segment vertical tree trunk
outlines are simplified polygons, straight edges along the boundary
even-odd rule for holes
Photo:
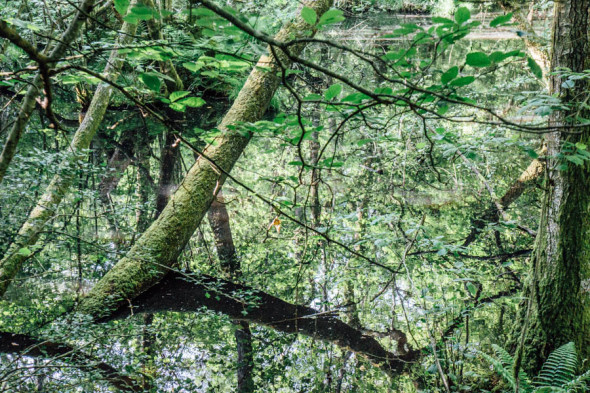
[[[207,147],[204,152],[215,164],[203,157],[199,158],[189,171],[181,184],[158,218],[137,241],[124,258],[115,265],[96,285],[80,305],[79,311],[96,316],[101,316],[109,313],[110,309],[122,304],[161,280],[175,262],[204,216],[225,179],[217,166],[229,172],[248,144],[250,138],[227,127],[242,122],[252,122],[260,120],[267,109],[274,94],[280,83],[281,66],[288,67],[290,63],[286,56],[280,56],[280,63],[272,56],[265,55],[259,60],[258,67],[254,68],[232,106],[218,127],[223,133],[215,142]],[[287,40],[307,35],[310,27],[301,17],[296,22],[287,24],[277,35],[277,40]],[[332,5],[331,0],[304,2],[320,16]],[[301,52],[303,44],[290,48],[293,55]]]
[[[114,214],[114,206],[110,195],[113,190],[115,190],[133,158],[135,147],[136,129],[128,129],[123,131],[119,141],[119,145],[114,150],[107,163],[107,171],[98,186],[98,193],[99,199],[105,211],[105,217],[109,226],[111,239],[117,247],[122,243],[123,237],[119,230],[116,218]]]
[[[546,175],[546,190],[539,229],[532,258],[532,271],[526,292],[528,303],[522,313],[521,347],[524,368],[530,371],[538,370],[551,351],[569,341],[574,341],[582,357],[586,358],[590,353],[590,196],[590,163],[586,162],[582,165],[575,165],[558,156],[565,144],[581,142],[589,145],[589,130],[577,128],[578,133],[554,132],[547,135],[548,161]],[[553,51],[551,68],[567,67],[574,72],[583,72],[588,54],[588,0],[571,0],[556,3],[553,30]],[[566,88],[562,85],[563,79],[553,74],[550,79],[550,92],[560,97],[563,103],[570,106],[569,110],[554,114],[551,120],[553,125],[566,125],[577,113],[578,105],[586,94],[583,80],[577,80],[573,88]]]
[[[136,193],[137,197],[136,216],[136,232],[139,234],[143,233],[149,225],[150,210],[150,196],[153,191],[148,177],[150,169],[150,140],[147,127],[143,127],[137,130],[137,136],[135,145],[136,163]]]
[[[105,82],[98,86],[94,95],[87,114],[75,134],[68,150],[68,155],[61,164],[59,172],[55,175],[42,196],[19,231],[15,239],[0,262],[0,297],[4,294],[8,286],[31,252],[28,248],[36,243],[45,225],[54,215],[62,200],[69,190],[76,173],[77,164],[84,156],[104,116],[114,88]],[[117,50],[112,51],[104,71],[105,75],[112,80],[116,80],[120,72],[123,62],[123,55]],[[127,44],[135,33],[136,25],[125,23],[122,28],[123,32],[119,39],[120,46]]]
[[[173,178],[176,164],[179,158],[179,153],[180,149],[179,144],[174,134],[171,130],[167,130],[165,136],[164,144],[161,150],[160,161],[160,166],[158,188],[156,198],[156,216],[159,216],[160,214],[166,206],[171,196],[175,190],[175,186]]]
[[[223,197],[220,192],[216,199],[212,203],[208,213],[208,218],[212,231],[214,235],[214,239],[222,270],[227,277],[234,280],[239,278],[241,274],[241,267],[237,255],[231,231],[228,214]],[[247,393],[254,392],[253,372],[254,364],[252,342],[252,335],[248,322],[242,321],[232,321],[236,326],[235,335],[238,359],[237,371],[238,383],[237,391],[240,393]]]

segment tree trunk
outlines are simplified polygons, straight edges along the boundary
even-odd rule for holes
[[[156,198],[156,217],[159,216],[166,206],[171,196],[174,192],[175,186],[173,178],[176,164],[179,158],[180,146],[175,135],[171,130],[167,130],[165,136],[164,145],[161,150],[160,161],[160,166],[158,188]]]
[[[148,177],[150,169],[150,141],[147,126],[137,129],[137,136],[135,145],[136,163],[137,161],[136,172],[136,176],[137,182],[136,195],[138,199],[136,209],[136,230],[137,234],[143,233],[149,225],[150,211],[150,196],[153,190]]]
[[[201,221],[225,179],[218,167],[226,171],[230,171],[250,140],[249,136],[227,127],[243,122],[255,122],[262,118],[270,103],[271,99],[280,83],[281,66],[288,67],[290,63],[285,55],[281,53],[279,61],[272,55],[263,55],[245,83],[234,103],[218,127],[224,133],[205,149],[204,153],[211,161],[203,157],[196,161],[171,199],[158,218],[137,241],[125,257],[114,266],[96,285],[80,305],[79,311],[95,316],[107,315],[109,310],[140,294],[161,280],[175,262]],[[296,22],[287,24],[278,34],[276,38],[281,41],[308,35],[309,27],[301,17]],[[322,0],[305,3],[321,16],[331,5],[331,0]],[[301,53],[304,44],[291,47],[292,54]]]
[[[524,368],[530,371],[539,370],[543,362],[554,349],[567,342],[574,341],[582,359],[590,355],[590,206],[590,164],[587,160],[583,165],[575,165],[560,157],[565,144],[581,142],[589,145],[590,134],[586,128],[580,133],[553,132],[547,135],[548,160],[546,175],[546,189],[540,224],[532,258],[532,271],[526,291],[528,302],[521,315],[521,337],[517,360],[522,356]],[[556,70],[560,67],[566,67],[575,72],[583,72],[588,54],[588,0],[572,0],[556,3],[553,30],[553,51],[551,69]],[[553,114],[551,121],[553,125],[566,125],[577,114],[576,107],[586,94],[583,80],[576,80],[573,88],[564,88],[562,78],[554,74],[550,79],[550,92],[560,97],[563,103],[570,106],[569,110]]]
[[[215,244],[220,261],[220,265],[225,275],[231,279],[239,279],[241,272],[241,267],[236,252],[231,231],[227,209],[222,195],[219,193],[216,199],[212,203],[208,213],[208,218],[214,237]],[[234,333],[237,347],[238,363],[237,367],[238,387],[237,389],[238,393],[247,393],[254,392],[255,388],[252,374],[254,365],[252,341],[252,337],[249,323],[245,321],[232,321],[237,327]]]
[[[225,280],[205,275],[192,276],[175,273],[169,273],[164,279],[131,301],[127,302],[104,318],[100,322],[123,318],[131,315],[169,311],[178,312],[188,312],[197,311],[205,307],[210,310],[222,313],[235,320],[257,323],[285,333],[297,333],[306,335],[322,341],[331,342],[344,349],[350,350],[367,358],[371,363],[392,375],[396,375],[407,370],[420,356],[419,351],[411,351],[398,355],[388,351],[374,338],[343,322],[333,313],[326,313],[309,307],[291,304],[269,294]]]
[[[212,232],[213,232],[215,245],[220,262],[220,265],[224,275],[231,279],[237,279],[240,275],[240,265],[237,256],[234,244],[229,221],[229,217],[221,191],[211,205],[208,214],[208,218]]]
[[[15,239],[0,262],[0,296],[3,296],[8,286],[32,251],[27,248],[36,243],[47,222],[53,217],[63,198],[69,190],[76,173],[76,169],[79,161],[84,158],[92,140],[104,116],[114,88],[105,82],[98,86],[91,103],[87,114],[75,134],[68,150],[68,157],[61,163],[59,172],[54,177],[35,207],[19,231]],[[123,62],[123,56],[117,49],[111,52],[104,73],[112,80],[116,80],[120,72]],[[119,38],[120,45],[126,45],[135,33],[136,25],[125,23],[122,28],[123,32]]]

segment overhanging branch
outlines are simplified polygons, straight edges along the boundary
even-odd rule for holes
[[[330,342],[340,347],[362,355],[377,366],[392,375],[404,372],[419,357],[417,352],[400,347],[398,355],[384,349],[378,341],[341,321],[332,313],[321,313],[309,307],[291,304],[269,294],[225,280],[205,275],[194,276],[184,276],[178,273],[169,273],[164,279],[136,298],[130,301],[130,305],[122,306],[102,321],[122,318],[138,313],[152,313],[168,311],[183,312],[193,312],[204,308],[224,314],[234,320],[246,321],[266,326],[285,333],[300,333],[324,341]]]

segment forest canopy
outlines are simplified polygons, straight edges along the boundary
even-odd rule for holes
[[[0,8],[0,391],[11,392],[580,392],[590,390],[590,155],[588,0],[540,1],[334,0],[4,0]]]

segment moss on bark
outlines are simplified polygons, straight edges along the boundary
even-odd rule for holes
[[[97,88],[87,113],[75,134],[68,150],[68,155],[60,165],[59,171],[54,177],[20,229],[15,238],[0,262],[0,296],[4,295],[12,280],[18,272],[30,253],[25,249],[36,243],[47,222],[54,216],[62,200],[69,190],[76,174],[77,163],[84,158],[92,140],[104,116],[114,88],[106,83],[102,83]],[[105,73],[110,80],[116,80],[123,63],[123,55],[118,50],[114,50],[111,54],[105,69]],[[128,43],[135,32],[137,26],[125,22],[119,42],[123,45]]]
[[[204,152],[215,164],[202,157],[195,162],[158,218],[137,241],[125,257],[121,260],[98,282],[79,307],[79,311],[96,316],[104,316],[113,308],[138,295],[159,281],[171,268],[206,213],[225,179],[216,166],[229,172],[242,153],[249,141],[249,137],[232,130],[230,126],[245,122],[254,122],[260,120],[267,109],[274,94],[280,83],[281,66],[287,67],[291,64],[283,53],[278,61],[271,55],[263,55],[250,74],[234,103],[218,127],[223,133],[216,141],[207,147]],[[287,40],[308,35],[310,28],[300,17],[284,26],[275,38],[279,40]],[[332,5],[332,0],[320,0],[305,2],[320,16]],[[303,44],[291,47],[292,54],[299,54],[303,48]]]
[[[549,159],[546,174],[546,189],[539,228],[532,259],[532,271],[525,292],[529,302],[522,309],[520,326],[523,367],[529,371],[538,371],[546,358],[554,349],[570,341],[574,341],[583,359],[590,354],[590,193],[590,164],[575,165],[560,158],[565,143],[590,142],[590,131],[583,130],[579,133],[554,132],[546,136]],[[583,72],[588,54],[588,0],[573,0],[556,3],[553,32],[553,46],[552,69],[565,66],[575,72]],[[561,97],[563,103],[569,106],[570,110],[554,114],[551,122],[556,125],[568,124],[569,117],[575,114],[579,100],[585,93],[586,86],[581,81],[572,89],[563,89],[561,76],[553,75],[550,79],[551,92]]]

